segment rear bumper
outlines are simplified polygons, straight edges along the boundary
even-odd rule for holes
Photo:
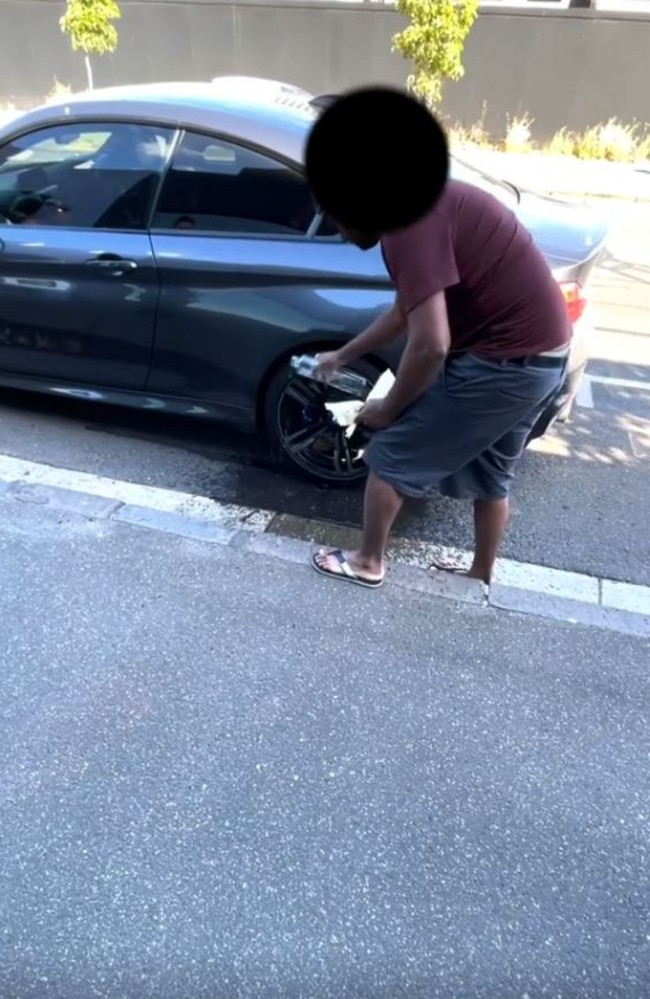
[[[573,336],[567,374],[563,387],[549,411],[549,425],[557,419],[563,422],[568,420],[591,354],[593,335],[593,326],[588,307],[579,321],[574,324],[573,331]]]
[[[553,414],[551,419],[566,422],[570,417],[580,385],[586,369],[586,361],[583,367],[574,369],[568,373],[562,391],[553,405]]]
[[[592,314],[589,306],[587,306],[581,318],[573,325],[573,335],[569,363],[569,372],[571,373],[576,370],[584,370],[593,350],[594,326]]]

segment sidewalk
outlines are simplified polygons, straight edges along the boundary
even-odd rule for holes
[[[601,197],[636,202],[650,202],[650,164],[633,165],[598,161],[585,161],[570,157],[559,157],[532,153],[526,154],[514,154],[482,149],[478,147],[459,147],[456,151],[459,157],[489,173],[532,191],[566,197]]]
[[[638,999],[647,985],[650,879],[648,868],[649,640],[450,600],[388,584],[377,593],[319,578],[303,562],[245,550],[236,538],[193,539],[109,519],[110,501],[89,496],[85,516],[41,501],[38,492],[0,496],[0,593],[2,811],[0,816],[0,994],[5,999],[154,999],[496,999],[611,996]]]

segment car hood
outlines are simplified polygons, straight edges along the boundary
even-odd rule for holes
[[[555,268],[566,267],[583,262],[593,257],[602,250],[610,228],[610,223],[606,216],[593,206],[561,200],[520,190],[520,201],[515,210],[518,217],[533,235],[537,245],[544,254],[551,267]]]

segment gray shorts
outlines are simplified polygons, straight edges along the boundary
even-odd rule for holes
[[[374,434],[365,451],[364,459],[370,469],[403,496],[421,498],[436,489],[446,496],[459,499],[500,499],[508,495],[516,463],[523,451],[531,429],[564,383],[566,365],[554,367],[537,366],[533,357],[524,364],[489,360],[470,353],[465,353],[449,360],[429,390],[405,411],[393,425]]]

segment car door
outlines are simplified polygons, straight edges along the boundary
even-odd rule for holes
[[[146,391],[208,401],[226,410],[250,409],[254,406],[261,378],[276,358],[304,344],[340,340],[362,328],[393,300],[380,252],[366,254],[336,238],[311,238],[315,211],[309,188],[301,174],[266,151],[251,149],[230,139],[186,131],[178,144],[152,217],[151,239],[161,279],[161,297],[157,320],[154,356]]]
[[[9,374],[124,389],[143,388],[150,364],[159,281],[147,226],[151,204],[175,134],[174,130],[145,124],[96,122],[52,124],[13,138],[0,147],[0,370]]]

